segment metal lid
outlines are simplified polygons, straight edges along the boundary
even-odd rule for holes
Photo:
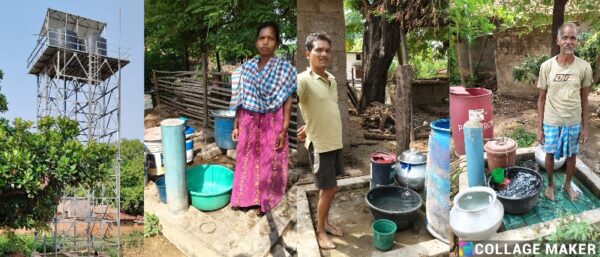
[[[506,137],[501,137],[501,138],[490,141],[489,141],[485,144],[484,148],[486,152],[499,153],[511,152],[517,149],[517,144],[513,139]]]
[[[212,112],[215,117],[233,118],[235,118],[235,111],[229,110],[214,110]]]
[[[414,149],[404,151],[398,158],[398,161],[409,164],[422,164],[426,163],[427,159],[427,156],[421,152],[418,151]]]
[[[470,95],[469,93],[464,86],[451,86],[449,90],[451,94],[458,95]]]
[[[150,142],[157,141],[161,142],[161,131],[160,127],[151,127],[153,128],[148,128],[144,130],[144,141],[148,142],[149,140]]]
[[[394,154],[383,152],[375,152],[370,155],[370,158],[372,162],[380,164],[386,164],[395,163],[396,157]]]

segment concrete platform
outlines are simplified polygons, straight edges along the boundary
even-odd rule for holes
[[[289,225],[296,211],[296,188],[292,187],[277,206],[261,218],[256,217],[253,211],[243,211],[233,210],[228,206],[212,212],[201,212],[191,206],[184,214],[175,215],[168,211],[167,205],[160,203],[155,186],[150,186],[144,190],[145,198],[144,210],[159,217],[163,235],[183,253],[190,257],[257,256],[266,256],[286,229],[294,229]],[[281,252],[281,248],[275,250]]]
[[[311,209],[308,200],[313,195],[318,194],[318,190],[312,184],[299,187],[297,193],[297,221],[296,230],[300,238],[298,248],[298,257],[315,257],[322,256],[316,239],[315,226],[311,217]],[[361,256],[361,254],[367,254],[367,256],[448,256],[450,250],[448,245],[436,239],[429,240],[410,245],[403,245],[397,244],[392,250],[385,252],[375,250],[365,253],[365,249],[357,249],[360,248],[373,248],[362,245],[352,245],[352,247],[344,247],[345,251],[341,256]],[[356,177],[338,180],[339,193],[346,191],[361,189],[369,187],[369,176]],[[361,235],[356,235],[356,241],[372,244],[372,231],[366,231]],[[357,211],[357,206],[348,206],[348,208]],[[353,240],[344,240],[343,236],[340,240],[347,242],[353,242]],[[327,256],[337,256],[333,253],[328,253]],[[362,201],[363,197],[356,201]],[[347,250],[352,248],[355,250]]]

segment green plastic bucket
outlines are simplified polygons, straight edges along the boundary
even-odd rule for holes
[[[375,247],[379,250],[386,251],[392,248],[395,234],[397,227],[393,221],[385,219],[379,219],[372,224],[372,227],[374,235],[374,243]]]
[[[204,165],[194,166],[187,169],[187,187],[191,201],[192,206],[202,211],[211,211],[219,209],[225,206],[229,203],[233,181],[233,171],[223,166],[210,164],[208,165]]]

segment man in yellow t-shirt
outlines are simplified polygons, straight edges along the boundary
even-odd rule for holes
[[[331,40],[325,32],[310,34],[306,40],[306,57],[309,61],[310,68],[298,75],[298,81],[297,94],[299,98],[299,107],[306,125],[300,128],[298,132],[298,138],[300,142],[305,141],[305,146],[309,151],[309,157],[315,177],[315,185],[320,190],[317,208],[317,239],[319,246],[323,249],[332,249],[336,246],[327,234],[331,234],[335,236],[343,236],[342,230],[328,222],[329,209],[337,191],[336,175],[341,175],[344,171],[342,149],[342,132],[341,117],[338,105],[337,85],[334,76],[326,71],[331,57],[330,49],[331,45]]]
[[[588,135],[589,112],[588,101],[588,96],[592,78],[592,72],[590,64],[574,55],[574,50],[577,45],[577,26],[572,23],[565,23],[559,28],[557,42],[560,48],[560,53],[541,64],[538,82],[539,93],[538,104],[538,141],[543,145],[546,152],[545,161],[546,171],[548,175],[548,186],[545,191],[545,195],[549,200],[554,200],[554,189],[553,176],[554,160],[566,156],[566,174],[564,189],[572,201],[577,199],[579,193],[571,187],[571,181],[575,170],[576,156],[580,143],[585,145]]]

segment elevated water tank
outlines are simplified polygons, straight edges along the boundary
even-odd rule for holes
[[[91,53],[100,55],[105,56],[107,55],[107,40],[99,35],[95,34],[91,34],[93,35],[88,35],[86,39],[86,50]]]
[[[48,31],[49,43],[50,46],[65,48],[74,50],[78,50],[78,40],[77,35],[74,31],[68,30],[64,28],[60,28]]]

